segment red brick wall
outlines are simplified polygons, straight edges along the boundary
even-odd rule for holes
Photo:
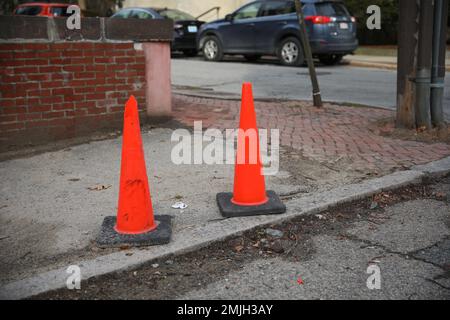
[[[69,138],[101,130],[121,127],[124,104],[131,94],[135,95],[141,109],[145,109],[145,60],[142,50],[135,50],[133,43],[60,42],[62,43],[34,43],[0,44],[0,150],[7,150],[18,146],[41,143],[57,139]]]

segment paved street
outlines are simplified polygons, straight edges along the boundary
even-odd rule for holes
[[[181,57],[174,57],[172,61],[172,82],[176,90],[207,95],[220,95],[224,93],[236,95],[240,94],[241,82],[248,81],[253,82],[255,97],[259,98],[311,100],[311,90],[308,69],[304,67],[297,68],[280,66],[277,61],[270,59],[255,63],[249,63],[240,58],[230,58],[225,62],[206,62],[200,57],[188,59]],[[396,102],[396,71],[340,65],[331,67],[318,66],[317,72],[322,94],[324,100],[384,107],[394,109]],[[446,118],[450,120],[450,76],[446,76],[446,82],[444,106]]]

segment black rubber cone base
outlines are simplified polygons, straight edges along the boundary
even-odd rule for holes
[[[269,200],[265,203],[261,205],[251,206],[245,206],[237,205],[231,202],[233,195],[232,193],[218,193],[216,197],[219,209],[223,217],[236,217],[249,216],[260,215],[281,214],[286,211],[286,207],[281,201],[277,194],[272,190],[267,191],[267,196]]]
[[[171,221],[172,217],[168,215],[155,215],[154,218],[157,224],[158,222],[157,228],[149,232],[140,234],[119,234],[114,228],[116,224],[116,216],[110,216],[104,218],[100,233],[96,240],[97,245],[101,247],[117,247],[126,245],[133,246],[149,246],[166,244],[170,242],[172,231]]]

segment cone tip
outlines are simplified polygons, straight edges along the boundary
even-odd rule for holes
[[[138,113],[137,109],[137,102],[134,96],[132,94],[126,103],[125,108],[125,117],[132,117],[136,114]]]
[[[135,99],[134,95],[131,95],[128,100],[126,104],[126,105],[131,104],[137,104],[136,97]]]

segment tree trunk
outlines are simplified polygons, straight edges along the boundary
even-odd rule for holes
[[[416,58],[417,48],[418,26],[417,21],[418,20],[419,8],[416,1],[406,0],[399,0],[399,10],[398,55],[397,78],[397,109],[396,126],[400,128],[406,128],[410,129],[415,128],[415,87],[412,81],[415,76],[417,62]]]

